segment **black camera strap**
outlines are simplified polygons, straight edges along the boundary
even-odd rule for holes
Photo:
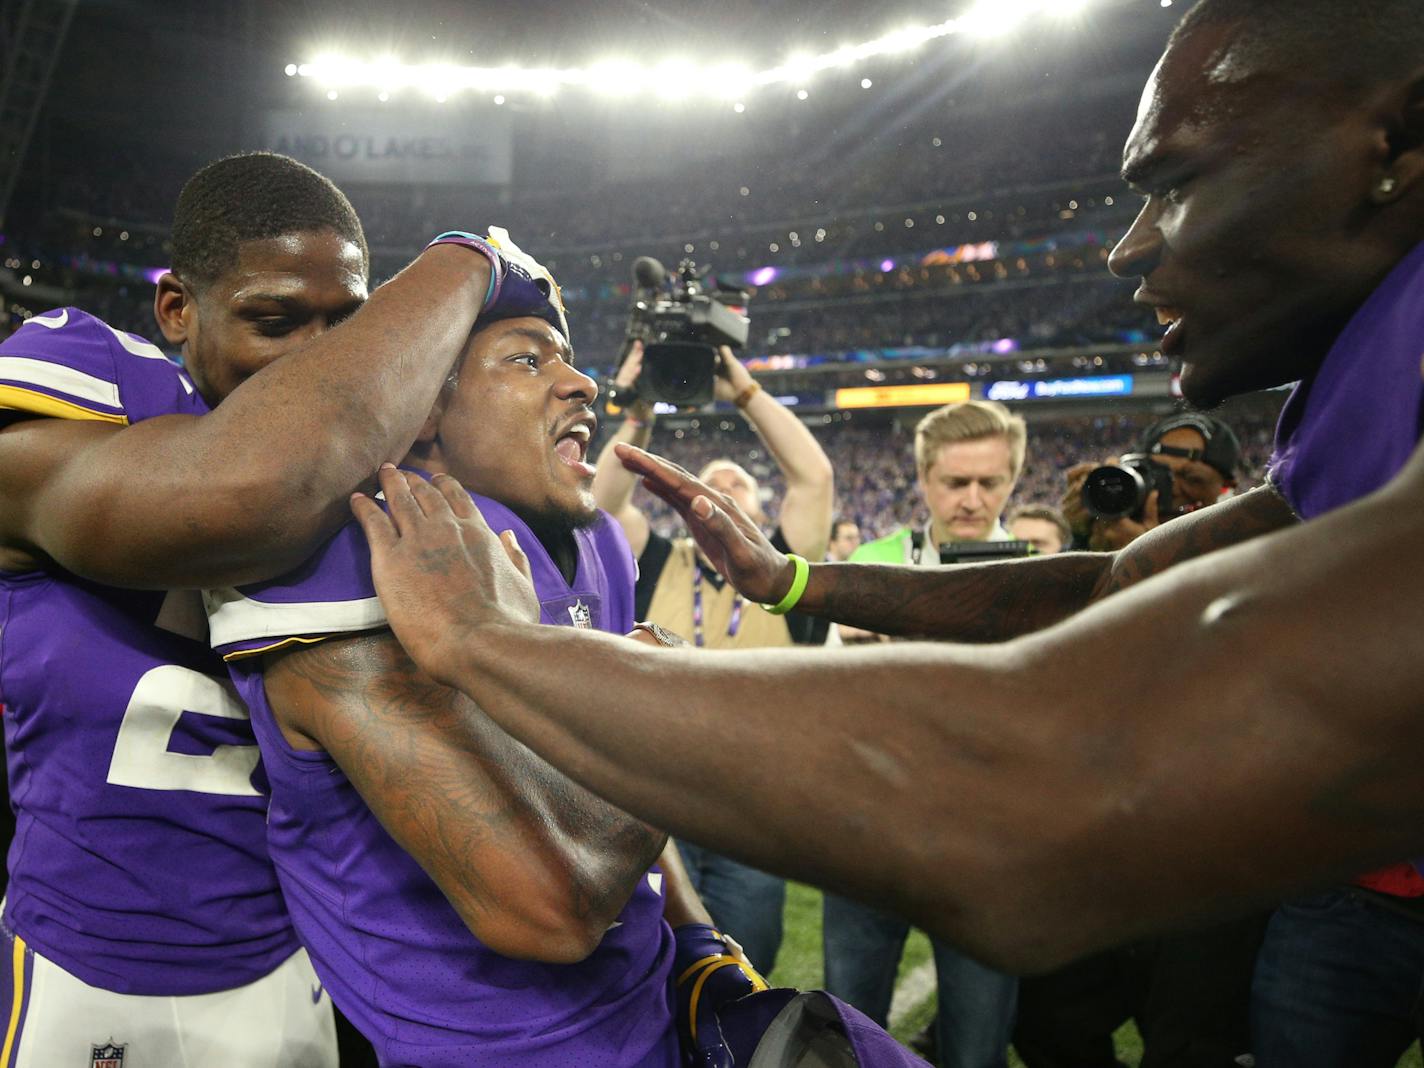
[[[923,549],[926,539],[925,532],[918,530],[911,530],[911,563],[915,566],[919,566],[923,555]]]

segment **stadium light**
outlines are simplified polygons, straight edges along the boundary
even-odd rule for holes
[[[1039,0],[979,0],[960,20],[961,28],[981,37],[995,37],[1005,35],[1019,28],[1024,22],[1042,9],[1062,5],[1051,5]]]
[[[1009,33],[1035,17],[1069,17],[1102,0],[979,0],[962,15],[937,24],[905,27],[860,44],[844,44],[826,53],[795,52],[780,64],[759,71],[731,62],[701,66],[670,59],[647,65],[623,59],[602,60],[587,67],[570,69],[460,66],[447,63],[407,64],[388,54],[370,62],[326,52],[307,62],[285,64],[285,74],[312,80],[322,91],[367,87],[388,94],[410,89],[432,98],[449,98],[468,90],[498,94],[523,93],[548,97],[567,87],[618,98],[642,91],[669,102],[692,98],[743,103],[753,90],[778,87],[799,89],[798,98],[819,73],[852,68],[868,59],[910,52],[932,41],[958,35],[993,37]],[[864,78],[861,86],[869,88],[870,79]]]

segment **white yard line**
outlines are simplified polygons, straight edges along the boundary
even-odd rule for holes
[[[923,962],[908,973],[896,984],[889,1013],[889,1025],[892,1030],[899,1026],[906,1016],[924,1002],[934,992],[936,979],[933,957]]]

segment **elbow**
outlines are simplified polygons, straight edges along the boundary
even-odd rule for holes
[[[798,464],[795,473],[787,473],[788,485],[793,483],[804,492],[823,495],[827,498],[826,505],[829,510],[834,484],[834,469],[828,457],[818,449],[815,458],[808,458],[802,463]]]
[[[955,914],[941,911],[934,918],[924,917],[921,922],[930,933],[953,944],[986,966],[1007,974],[1020,976],[1042,974],[1062,967],[1102,947],[1083,926],[1083,918],[1069,916],[1054,908],[1050,892],[1030,895],[1015,895],[1015,902],[996,901],[979,909],[958,912],[958,919],[946,922],[945,916]]]
[[[1041,974],[1056,970],[1092,952],[1099,947],[1078,937],[1077,932],[1061,927],[1051,927],[1039,918],[1025,916],[1012,927],[989,933],[977,944],[967,947],[971,954],[990,967],[1008,974],[1022,976]]]
[[[584,921],[570,914],[556,914],[532,915],[527,909],[518,914],[507,914],[494,917],[483,915],[477,923],[466,923],[479,940],[490,949],[508,958],[558,964],[574,964],[585,960],[596,950],[608,928],[607,924]]]

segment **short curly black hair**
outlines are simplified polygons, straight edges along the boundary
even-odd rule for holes
[[[360,220],[346,196],[329,179],[289,156],[266,152],[252,152],[227,157],[206,165],[188,180],[178,197],[172,231],[172,271],[189,286],[205,288],[236,265],[241,243],[294,233],[330,229],[359,247],[365,269],[369,274],[369,252]]]

